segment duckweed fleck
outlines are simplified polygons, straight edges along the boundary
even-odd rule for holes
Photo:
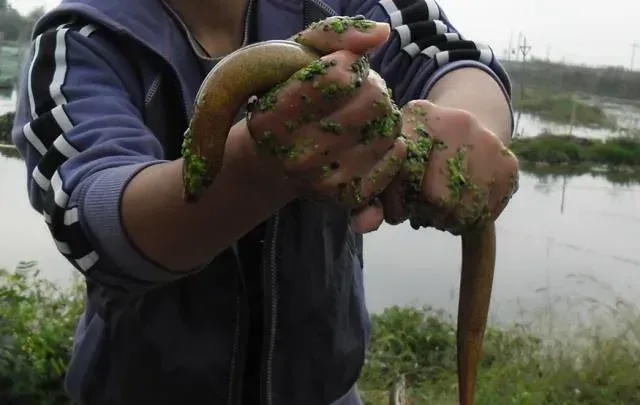
[[[449,188],[450,192],[449,203],[453,205],[457,204],[461,198],[463,189],[468,186],[468,181],[463,170],[465,165],[464,160],[466,154],[466,150],[465,146],[458,148],[455,155],[447,160],[447,166],[449,173]]]
[[[308,27],[308,29],[315,29],[319,28],[325,31],[332,31],[339,34],[345,33],[350,27],[352,27],[361,32],[366,32],[372,29],[376,24],[374,21],[366,19],[363,15],[359,15],[355,16],[345,16],[331,17],[321,21],[312,23]],[[294,40],[300,40],[297,36]]]
[[[343,128],[341,124],[335,121],[328,119],[321,119],[319,122],[319,126],[323,131],[335,134],[340,134],[343,132]]]
[[[196,153],[191,149],[192,145],[192,137],[191,130],[188,128],[184,135],[181,151],[183,159],[185,182],[185,186],[188,194],[194,194],[203,184],[207,169],[206,163],[206,159]]]

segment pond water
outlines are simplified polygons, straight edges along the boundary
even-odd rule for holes
[[[530,137],[538,135],[543,132],[547,132],[555,134],[566,134],[571,133],[577,136],[598,139],[603,139],[624,134],[624,129],[633,129],[637,130],[640,126],[640,108],[636,106],[620,104],[610,100],[602,100],[595,98],[590,98],[581,100],[589,104],[596,104],[600,106],[606,115],[616,121],[619,130],[612,130],[604,128],[571,127],[569,124],[550,122],[528,114],[521,114],[517,131],[518,135],[524,137]]]
[[[534,314],[561,308],[556,297],[577,296],[590,297],[613,305],[618,298],[635,301],[640,294],[640,251],[637,247],[640,239],[640,185],[626,185],[614,184],[601,177],[586,175],[569,177],[544,175],[522,172],[520,190],[498,223],[498,254],[492,310],[493,319],[506,322],[527,319]],[[426,304],[451,311],[456,311],[460,260],[460,239],[434,230],[415,231],[406,225],[386,226],[365,238],[365,267],[368,298],[371,311],[377,312],[391,305]],[[25,185],[26,171],[22,160],[0,155],[0,188],[3,192],[0,207],[0,268],[12,268],[21,260],[36,260],[40,262],[43,274],[61,283],[67,282],[73,273],[71,266],[58,254],[42,219],[28,204]],[[599,282],[584,282],[591,278]]]

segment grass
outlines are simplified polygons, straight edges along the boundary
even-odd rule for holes
[[[537,163],[573,165],[597,165],[632,168],[640,167],[640,138],[631,136],[613,137],[605,140],[591,139],[570,135],[556,135],[548,133],[543,133],[537,136],[528,138],[515,138],[510,145],[511,150],[516,154],[521,161],[532,163]]]
[[[14,113],[8,113],[0,116],[0,144],[12,144],[11,135],[14,117]]]
[[[619,300],[613,305],[591,299],[572,300],[573,305],[589,309],[589,322],[575,323],[573,329],[556,329],[542,333],[541,323],[528,325],[518,324],[489,328],[484,342],[484,354],[478,380],[477,405],[628,405],[640,403],[640,380],[637,376],[640,362],[640,312],[637,307]],[[367,405],[388,405],[387,388],[398,375],[404,375],[408,383],[408,396],[412,405],[457,405],[457,384],[455,374],[455,338],[454,319],[447,314],[428,308],[401,308],[395,307],[374,316],[374,339],[368,361],[360,382]],[[568,314],[556,314],[555,325],[564,324]]]
[[[528,88],[523,91],[515,91],[513,97],[513,104],[515,109],[531,114],[552,122],[570,124],[575,107],[574,124],[577,126],[611,128],[616,128],[616,123],[614,119],[608,116],[602,108],[596,105],[590,105],[567,93],[556,93],[539,89]]]
[[[582,309],[589,308],[589,322],[575,323],[572,329],[555,329],[543,333],[545,322],[491,326],[487,331],[481,368],[479,376],[477,405],[640,405],[640,380],[637,376],[640,362],[640,310],[632,305],[614,297],[613,304],[586,299],[571,302]],[[22,263],[16,272],[0,271],[0,359],[0,403],[16,405],[63,405],[68,403],[61,388],[75,324],[81,310],[84,289],[77,283],[66,289],[60,289],[40,277],[34,263]],[[366,363],[359,384],[367,405],[388,405],[388,387],[400,376],[405,375],[411,405],[456,405],[457,384],[455,374],[455,319],[448,314],[428,307],[391,307],[373,317],[373,336]],[[568,312],[559,309],[554,325],[567,324]]]

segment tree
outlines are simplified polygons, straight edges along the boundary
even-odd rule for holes
[[[28,15],[24,17],[17,12],[14,8],[7,4],[7,0],[0,0],[0,40],[2,39],[8,41],[28,41],[34,25],[45,12],[44,7],[39,7],[31,11]],[[3,10],[3,4],[5,8]]]
[[[3,11],[0,7],[0,32],[4,34],[4,39],[10,41],[14,41],[19,39],[20,35],[25,24],[25,22],[20,14],[14,9],[7,5]],[[1,1],[7,1],[5,0],[0,0]]]

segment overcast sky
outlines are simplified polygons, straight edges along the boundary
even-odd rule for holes
[[[577,63],[619,65],[629,67],[631,63],[632,43],[640,41],[640,3],[630,0],[610,0],[606,1],[584,0],[442,0],[438,1],[459,31],[469,39],[489,44],[500,56],[508,46],[511,38],[513,45],[517,44],[520,31],[525,34],[531,47],[530,55]],[[36,7],[43,5],[48,8],[55,6],[60,0],[9,0],[11,4],[21,12],[27,12]],[[640,46],[634,65],[640,70]]]

